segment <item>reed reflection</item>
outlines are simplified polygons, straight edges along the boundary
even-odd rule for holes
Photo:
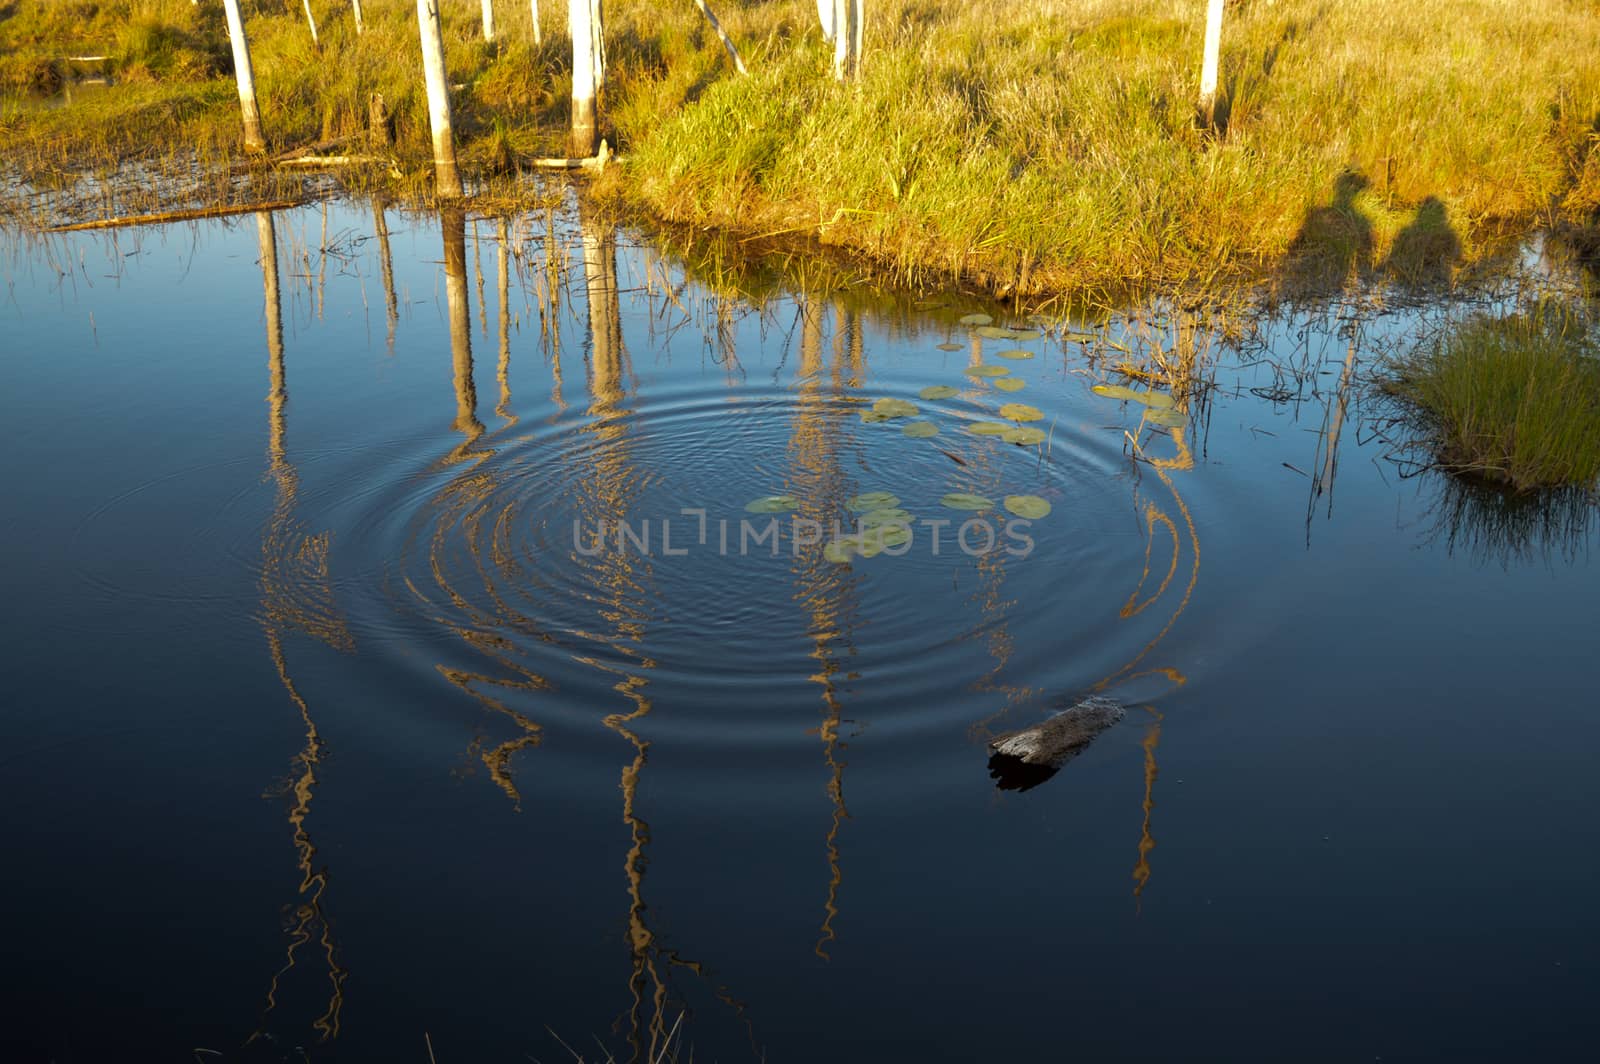
[[[390,236],[386,218],[386,207],[381,197],[375,195],[371,200],[374,219],[374,231],[378,244],[380,263],[380,272],[384,291],[386,320],[386,345],[389,353],[393,355],[398,316],[398,302],[396,293]]]
[[[312,1025],[323,1041],[337,1037],[347,971],[340,965],[332,927],[323,906],[329,879],[327,868],[316,865],[317,850],[307,826],[325,748],[309,706],[293,679],[284,643],[288,633],[300,632],[336,650],[351,651],[355,644],[335,602],[328,564],[331,533],[308,534],[294,516],[299,476],[289,459],[287,441],[287,389],[276,235],[271,213],[257,213],[269,366],[268,475],[275,485],[275,506],[263,534],[260,586],[261,619],[274,667],[303,724],[306,743],[293,762],[292,776],[285,788],[292,801],[288,815],[300,878],[296,903],[292,908],[284,963],[271,977],[257,1037],[264,1035],[268,1015],[276,1009],[282,981],[295,969],[300,949],[314,940],[320,948],[330,984],[327,1005]]]

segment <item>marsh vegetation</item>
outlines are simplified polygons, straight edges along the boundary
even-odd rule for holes
[[[840,247],[901,284],[959,284],[1006,296],[1117,292],[1153,284],[1203,287],[1268,274],[1326,288],[1374,278],[1440,284],[1536,225],[1566,225],[1580,241],[1600,203],[1600,163],[1591,153],[1600,121],[1600,13],[1573,0],[1542,4],[1293,0],[1229,5],[1216,94],[1206,117],[1195,107],[1205,5],[1164,0],[1006,0],[976,8],[926,0],[892,0],[867,7],[859,77],[840,82],[812,0],[725,4],[717,16],[750,72],[740,77],[718,34],[690,8],[616,4],[607,14],[599,132],[628,162],[595,182],[595,195],[661,221]],[[284,186],[307,179],[243,165],[221,5],[172,0],[12,0],[0,9],[0,119],[15,176],[33,188],[61,188],[136,165],[139,189],[163,173],[178,180],[175,196],[245,198],[262,181]],[[430,143],[413,4],[368,0],[358,35],[349,3],[316,2],[316,40],[299,3],[245,0],[264,122],[274,148],[370,142],[375,94],[387,115],[371,163],[340,168],[336,182],[420,203],[431,197]],[[537,36],[526,4],[500,3],[487,41],[479,0],[443,0],[445,48],[461,157],[473,193],[510,202],[533,194],[515,175],[528,158],[565,152],[572,80],[563,6],[544,4]],[[73,75],[70,55],[103,54],[117,90],[62,108],[38,100]]]

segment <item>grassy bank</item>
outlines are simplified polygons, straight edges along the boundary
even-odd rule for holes
[[[1522,492],[1563,487],[1593,489],[1600,480],[1600,350],[1588,321],[1558,304],[1543,304],[1521,314],[1471,321],[1396,363],[1387,389],[1403,402],[1419,423],[1420,435],[1444,469]]]
[[[1444,281],[1487,254],[1498,236],[1561,220],[1583,230],[1600,206],[1600,9],[1579,0],[1251,0],[1228,5],[1218,133],[1197,125],[1194,103],[1202,35],[1203,0],[999,0],[979,7],[942,0],[877,0],[869,5],[864,70],[859,84],[835,85],[811,0],[712,3],[752,70],[740,79],[691,5],[617,5],[609,14],[605,133],[629,161],[597,183],[601,196],[667,221],[782,239],[816,239],[869,261],[906,284],[962,282],[1003,296],[1250,278],[1265,269],[1315,291],[1381,275],[1410,285]],[[169,0],[0,0],[0,127],[14,164],[36,186],[139,159],[215,172],[234,169],[239,131],[219,4]],[[279,147],[365,132],[369,94],[383,93],[394,121],[396,165],[342,176],[420,200],[428,191],[427,121],[411,0],[366,0],[368,32],[357,38],[344,0],[314,0],[323,42],[313,50],[298,0],[245,0],[267,133]],[[518,157],[561,152],[569,82],[564,5],[545,3],[543,45],[533,45],[527,4],[500,0],[496,44],[482,42],[476,0],[444,0],[446,45],[465,164],[486,188],[508,195]],[[118,87],[63,109],[37,101],[68,72],[56,58],[86,47],[112,56]]]

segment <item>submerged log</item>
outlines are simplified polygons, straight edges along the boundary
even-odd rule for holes
[[[234,205],[224,205],[132,216],[120,216],[91,221],[48,227],[40,231],[49,233],[60,233],[167,223],[181,221],[213,218],[262,211],[274,211],[300,206],[305,199],[289,199]]]
[[[998,736],[989,742],[989,772],[998,789],[1024,791],[1047,781],[1065,764],[1086,749],[1096,737],[1122,719],[1124,711],[1120,704],[1110,699],[1092,696],[1032,727]]]

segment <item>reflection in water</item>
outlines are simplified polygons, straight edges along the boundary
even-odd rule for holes
[[[498,547],[511,511],[492,513],[487,508],[497,486],[493,472],[482,464],[495,453],[480,446],[486,428],[478,418],[471,339],[471,323],[466,271],[464,213],[457,209],[441,210],[446,294],[456,412],[453,427],[464,439],[444,457],[444,464],[461,470],[434,498],[436,514],[427,553],[432,580],[453,607],[453,617],[437,614],[436,621],[453,631],[462,641],[507,671],[499,676],[438,665],[439,673],[485,708],[516,725],[517,734],[490,747],[478,740],[473,747],[493,782],[520,808],[520,796],[511,769],[516,755],[541,743],[542,727],[524,713],[506,703],[498,692],[529,692],[549,689],[546,679],[520,662],[499,628],[508,621],[538,638],[538,627],[495,594],[490,568],[507,564]],[[452,536],[464,539],[473,567],[471,572],[491,594],[490,611],[475,605],[471,590],[457,590],[452,579]],[[432,602],[408,575],[407,586],[424,603]],[[491,558],[485,561],[482,544],[490,541]]]
[[[465,437],[449,460],[460,461],[472,455],[472,448],[484,431],[484,426],[478,418],[471,343],[470,312],[465,263],[465,217],[463,211],[451,209],[441,212],[447,304],[451,342],[453,380],[457,406],[454,428]]]
[[[1331,519],[1333,512],[1333,487],[1337,471],[1340,438],[1345,424],[1353,374],[1360,338],[1360,325],[1354,322],[1337,391],[1329,400],[1325,413],[1323,428],[1318,440],[1318,452],[1313,463],[1316,472],[1313,478],[1307,506],[1306,523],[1306,540],[1309,548],[1311,539],[1312,523],[1318,499],[1327,494],[1327,516]]]
[[[841,655],[853,654],[852,633],[859,578],[850,569],[826,561],[818,550],[801,551],[794,561],[795,596],[807,615],[807,632],[816,669],[810,679],[820,687],[824,718],[817,729],[828,771],[827,793],[833,810],[825,844],[829,878],[816,954],[827,960],[826,945],[836,937],[833,927],[843,875],[837,842],[842,823],[849,815],[844,799],[844,762],[839,756],[846,746],[841,740],[842,706],[837,688]],[[827,528],[851,492],[839,455],[844,419],[852,416],[845,402],[847,353],[854,354],[853,374],[860,374],[859,348],[837,339],[831,375],[826,372],[822,357],[824,304],[819,300],[807,299],[801,303],[800,361],[795,409],[788,447],[790,473],[787,491],[801,501],[799,517]],[[846,326],[845,337],[852,337],[855,330]]]
[[[386,340],[388,351],[393,354],[398,315],[398,305],[395,285],[392,253],[384,203],[381,198],[375,195],[372,200],[375,233],[378,243],[381,275],[384,291],[387,329]]]
[[[289,818],[301,878],[283,966],[270,978],[259,1036],[265,1033],[266,1016],[276,1007],[281,980],[295,967],[298,950],[314,938],[322,949],[331,986],[328,1005],[313,1025],[323,1040],[337,1037],[345,971],[338,962],[331,924],[322,907],[328,883],[328,871],[315,865],[317,850],[306,827],[324,748],[309,706],[293,682],[283,644],[286,632],[298,631],[342,652],[353,649],[353,640],[335,604],[328,569],[329,532],[308,536],[293,516],[299,478],[288,458],[286,439],[287,394],[275,230],[271,213],[257,213],[270,375],[268,472],[276,487],[275,507],[263,536],[260,584],[263,623],[274,667],[305,728],[305,746],[294,761],[299,773],[288,784],[292,802]]]
[[[1144,790],[1142,806],[1143,812],[1138,857],[1132,877],[1135,881],[1134,894],[1136,898],[1141,897],[1151,875],[1149,856],[1155,845],[1151,827],[1151,819],[1154,807],[1154,786],[1159,773],[1159,768],[1156,758],[1156,750],[1159,743],[1162,717],[1152,707],[1149,711],[1154,718],[1141,744],[1144,754]]]
[[[1598,504],[1594,496],[1579,488],[1521,495],[1430,470],[1428,477],[1437,484],[1437,496],[1427,510],[1430,525],[1424,540],[1432,544],[1442,543],[1449,554],[1461,550],[1479,564],[1497,564],[1507,569],[1514,564],[1571,562],[1586,555],[1592,540],[1592,522]]]
[[[507,220],[503,217],[498,220],[497,245],[498,291],[499,360],[497,367],[497,379],[499,386],[499,400],[494,411],[505,423],[505,427],[515,424],[518,419],[511,409],[511,394],[509,382],[510,358],[509,246],[510,240]]]

